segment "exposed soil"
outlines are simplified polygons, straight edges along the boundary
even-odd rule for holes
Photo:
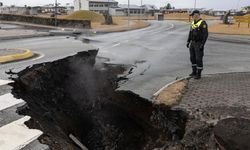
[[[171,106],[178,105],[181,100],[181,98],[183,94],[186,90],[188,85],[188,81],[189,80],[185,79],[183,80],[182,80],[170,85],[162,90],[157,97],[156,97],[154,102],[158,104],[163,104],[169,106]]]
[[[25,69],[17,74],[18,77],[13,79],[15,82],[10,85],[13,86],[12,93],[15,97],[24,99],[27,103],[26,109],[20,109],[19,113],[31,116],[33,118],[26,124],[31,128],[41,129],[45,134],[39,138],[41,143],[49,145],[52,150],[75,150],[79,149],[72,141],[69,137],[70,134],[74,135],[80,142],[90,150],[151,150],[155,148],[166,148],[181,140],[184,136],[187,118],[187,114],[183,111],[179,110],[172,110],[165,105],[161,105],[155,104],[129,91],[117,91],[119,80],[118,74],[122,73],[127,69],[120,66],[112,66],[96,64],[96,60],[97,50],[93,50],[86,52],[81,52],[75,55],[57,61],[34,65]]]

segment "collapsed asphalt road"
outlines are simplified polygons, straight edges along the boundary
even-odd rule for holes
[[[185,126],[187,118],[187,114],[180,110],[173,110],[163,105],[156,105],[149,101],[129,91],[119,91],[115,90],[119,87],[118,81],[122,78],[118,78],[117,75],[123,73],[126,68],[119,66],[109,66],[102,64],[97,64],[96,61],[97,50],[92,50],[85,52],[80,52],[76,55],[52,62],[38,64],[28,68],[16,74],[18,77],[13,79],[15,82],[10,85],[13,86],[12,93],[15,97],[24,99],[27,103],[27,107],[20,109],[19,113],[31,116],[33,119],[26,123],[31,128],[41,129],[45,134],[39,139],[41,143],[49,145],[52,150],[71,150],[79,149],[69,137],[69,135],[73,135],[85,146],[90,150],[151,150],[155,148],[167,147],[172,144],[182,139],[185,132]]]
[[[170,108],[163,104],[157,104],[152,102],[137,95],[130,91],[121,91],[117,90],[121,80],[125,80],[127,76],[121,75],[127,70],[132,71],[131,67],[119,65],[107,65],[104,61],[96,57],[98,50],[89,50],[91,51],[80,52],[73,56],[51,62],[39,64],[29,67],[18,73],[9,72],[15,82],[10,84],[13,88],[12,93],[15,97],[24,99],[27,103],[27,105],[18,109],[19,114],[32,116],[32,119],[26,123],[27,127],[38,129],[44,132],[43,136],[38,139],[43,144],[49,145],[52,150],[74,150],[81,149],[79,143],[90,150],[174,150],[215,150],[218,146],[222,149],[237,149],[242,150],[249,149],[248,141],[250,130],[249,128],[250,120],[237,118],[222,119],[215,126],[204,121],[198,120],[193,116],[188,114],[185,109]],[[240,137],[245,140],[239,140]]]

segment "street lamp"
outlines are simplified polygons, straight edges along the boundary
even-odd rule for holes
[[[108,14],[107,12],[109,18],[110,14],[110,0],[108,0]]]
[[[55,26],[57,26],[57,0],[55,0]]]
[[[238,0],[237,5],[236,11],[237,10],[239,10],[240,0]]]
[[[140,17],[141,15],[140,20],[142,20],[142,14],[143,8],[142,10],[143,6],[142,8],[143,0],[141,0],[141,6],[140,15],[141,13]]]
[[[128,28],[130,28],[130,0],[128,0]]]

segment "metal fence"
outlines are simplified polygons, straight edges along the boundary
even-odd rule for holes
[[[240,27],[240,24],[243,23],[248,23],[248,29],[250,26],[250,16],[235,16],[234,18],[236,22],[237,24],[238,22],[238,27]]]

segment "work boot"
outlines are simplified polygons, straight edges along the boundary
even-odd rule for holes
[[[200,79],[201,79],[201,75],[202,69],[198,69],[197,72],[196,76],[193,78],[197,80]]]
[[[195,77],[197,74],[197,68],[196,67],[192,67],[192,73],[188,76],[193,77]]]

